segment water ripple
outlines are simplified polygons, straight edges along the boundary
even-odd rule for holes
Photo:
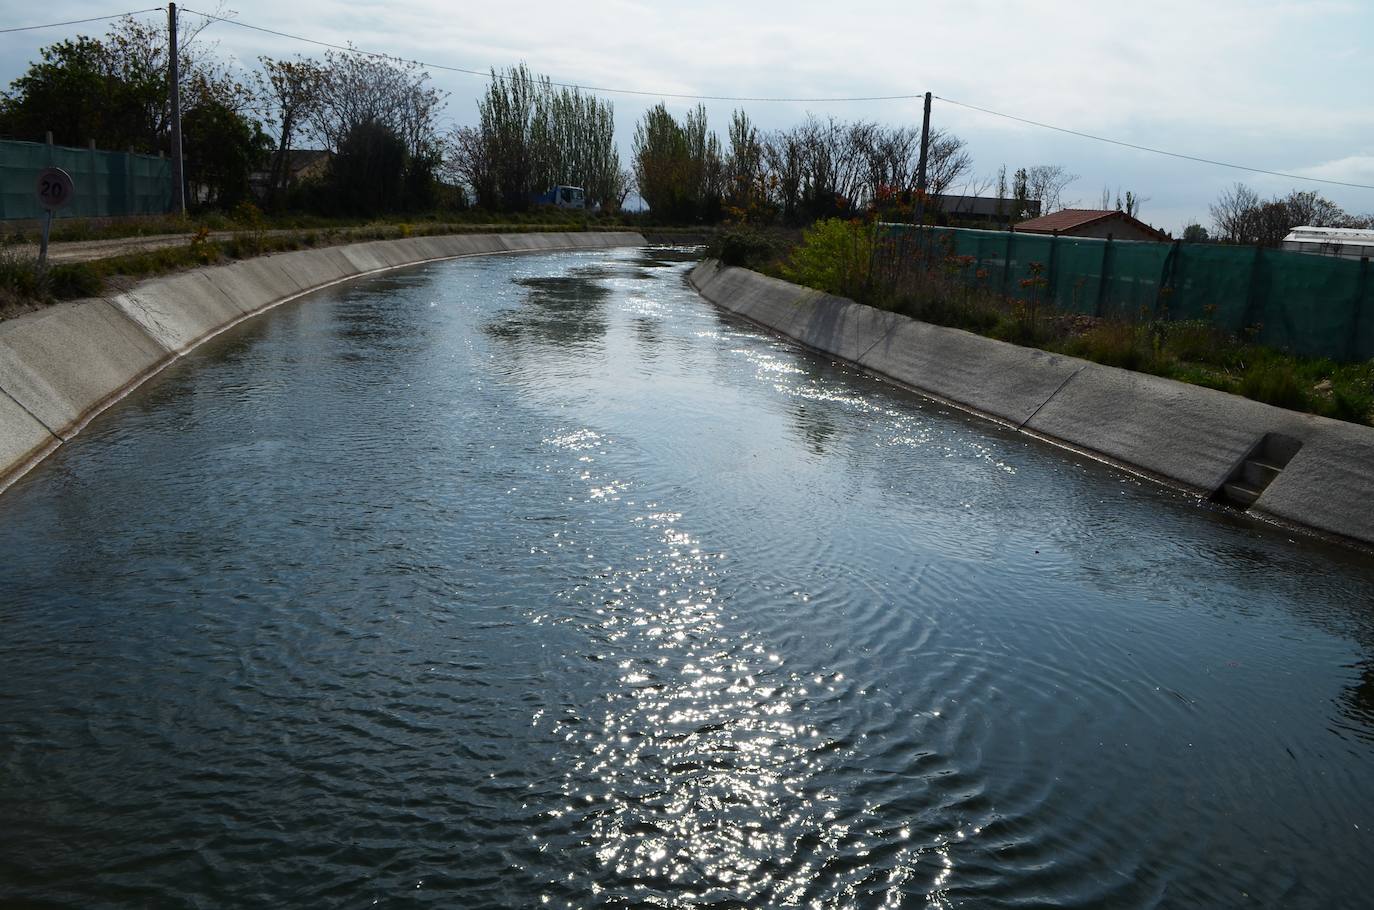
[[[115,408],[0,500],[0,622],[5,630],[0,705],[0,895],[19,906],[260,906],[675,907],[1360,906],[1373,883],[1365,858],[1374,800],[1367,768],[1374,755],[1374,577],[1367,563],[1046,448],[800,351],[706,306],[681,284],[687,254],[658,249],[466,260],[403,271],[317,295],[230,333]]]

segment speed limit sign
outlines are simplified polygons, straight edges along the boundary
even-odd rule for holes
[[[46,267],[48,243],[54,211],[70,203],[74,195],[75,189],[71,176],[64,170],[54,167],[48,167],[39,173],[36,182],[36,194],[39,205],[46,210],[39,248],[39,267]]]
[[[74,195],[75,189],[71,176],[64,170],[50,166],[39,173],[36,184],[37,201],[39,205],[51,212],[67,205]]]

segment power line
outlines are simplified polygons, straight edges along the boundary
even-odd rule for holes
[[[1373,185],[1304,176],[1227,162],[1151,147],[1046,123],[935,95],[940,101],[986,114],[1091,140],[1182,160],[1288,179],[1359,189],[1374,190]],[[924,92],[877,96],[828,97],[770,97],[711,95],[650,91],[646,90],[584,85],[578,83],[551,81],[554,86],[603,93],[691,100],[766,103],[847,103],[915,100],[923,98]],[[291,40],[378,59],[401,61],[437,70],[502,80],[509,77],[486,71],[416,60],[327,42],[256,25],[230,18],[182,7],[182,12]],[[38,25],[0,29],[1,34],[88,23],[159,11],[160,7],[84,19]]]
[[[800,103],[838,103],[913,100],[923,98],[925,93],[856,97],[756,97],[690,94],[595,86],[569,82],[551,81],[554,86],[600,93],[708,101]],[[380,59],[401,61],[436,70],[472,75],[489,79],[506,80],[505,76],[491,72],[403,58],[399,56],[363,50],[350,45],[340,45],[280,31],[183,7],[181,11],[243,28],[318,46]]]
[[[1196,162],[1255,173],[1302,181],[1309,181],[1351,188],[1374,190],[1374,185],[1369,185],[1298,175],[1231,163],[1145,146],[1057,126],[961,102],[935,95],[937,99],[950,104],[1015,121],[1080,137],[1146,152]]]
[[[29,26],[5,28],[0,29],[0,34],[43,29],[96,22],[153,12],[163,11],[163,7],[159,7],[83,19]]]

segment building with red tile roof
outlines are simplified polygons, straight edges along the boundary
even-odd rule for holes
[[[1168,235],[1121,211],[1115,210],[1064,209],[1057,212],[1017,223],[1014,229],[1019,232],[1098,238],[1112,237],[1119,240],[1166,241],[1170,239]]]

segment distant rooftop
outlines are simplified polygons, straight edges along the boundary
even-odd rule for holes
[[[1068,233],[1096,222],[1114,218],[1124,219],[1142,231],[1156,235],[1161,240],[1168,239],[1164,233],[1119,210],[1065,209],[1016,224],[1016,231],[1035,233]]]
[[[939,209],[948,215],[966,215],[1000,217],[1010,216],[1017,211],[1018,201],[1013,198],[1007,198],[940,194],[933,197]],[[1038,215],[1041,205],[1038,200],[1028,200],[1023,203],[1027,211],[1033,215]]]
[[[1305,243],[1374,245],[1374,230],[1307,226],[1296,227],[1284,238],[1284,242]]]

